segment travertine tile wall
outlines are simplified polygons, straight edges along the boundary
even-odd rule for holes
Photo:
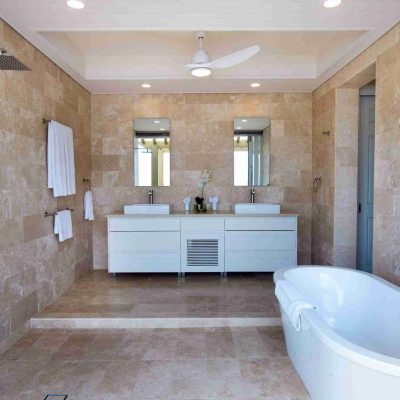
[[[345,140],[345,134],[338,140],[335,123],[341,122],[342,112],[349,98],[340,91],[346,88],[360,88],[375,77],[370,73],[375,71],[377,92],[376,99],[375,187],[374,224],[374,272],[396,283],[400,283],[399,218],[398,208],[399,198],[397,190],[400,181],[399,156],[399,93],[400,67],[399,56],[400,24],[398,24],[359,56],[352,61],[315,91],[313,93],[313,176],[326,175],[326,180],[322,182],[323,189],[313,197],[312,244],[312,262],[330,265],[343,262],[343,256],[346,252],[339,246],[335,247],[335,230],[337,242],[341,240],[340,231],[345,229],[348,222],[344,219],[335,217],[335,209],[339,211],[339,203],[343,200],[338,194],[339,187],[348,187],[347,196],[355,189],[351,187],[355,174],[351,174],[347,182],[334,182],[344,165],[334,164],[344,153],[340,154],[341,140]],[[354,119],[352,129],[348,124],[346,128],[352,136],[348,148],[345,152],[352,160],[349,165],[354,168],[355,163],[354,144]],[[328,140],[321,135],[321,131],[330,128],[334,131]],[[354,208],[348,210],[354,221]]]
[[[359,93],[358,89],[343,88],[329,91],[314,101],[313,108],[313,178],[321,178],[321,184],[316,186],[313,195],[312,230],[312,264],[333,265],[348,267],[356,267],[357,215],[357,205],[358,119]]]
[[[379,275],[395,283],[400,285],[400,42],[380,56],[377,61],[376,100],[376,116],[375,161],[374,230],[374,271]]]
[[[90,94],[82,88],[4,22],[0,19],[0,43],[11,53],[32,68],[33,72],[0,72],[0,352],[22,333],[27,322],[32,315],[53,301],[71,285],[75,278],[92,267],[92,232],[90,223],[83,222],[82,198],[83,192],[82,177],[89,176],[91,171],[90,132]],[[76,173],[78,193],[56,201],[47,187],[46,144],[46,128],[41,118],[54,119],[73,128],[74,134]],[[43,213],[66,207],[74,208],[73,219],[74,239],[59,244],[52,232],[53,218],[44,218]]]
[[[313,196],[312,221],[312,264],[333,265],[334,205],[334,195],[335,141],[335,122],[334,107],[336,99],[336,93],[331,91],[315,100],[314,99],[313,108],[312,151],[313,179],[320,179],[320,184],[314,185]]]
[[[96,219],[94,226],[94,268],[107,268],[106,214],[122,211],[123,205],[135,202],[147,202],[147,189],[133,187],[133,119],[140,117],[169,117],[171,122],[171,187],[155,189],[155,201],[171,203],[175,210],[183,210],[182,199],[188,195],[198,195],[197,183],[202,169],[207,168],[213,172],[213,179],[206,189],[206,196],[217,195],[221,198],[220,209],[227,210],[235,202],[247,202],[249,198],[249,188],[233,188],[233,118],[241,116],[266,116],[271,118],[271,158],[270,187],[257,188],[257,201],[280,201],[284,210],[299,212],[299,263],[309,263],[311,251],[311,205],[312,193],[311,182],[312,124],[311,93],[278,93],[274,94],[179,94],[129,95],[92,95],[92,135],[93,185]]]
[[[333,223],[334,231],[333,250],[334,258],[333,262],[335,266],[356,268],[357,244],[358,188],[358,141],[359,119],[359,89],[342,88],[336,90],[335,119],[335,154],[334,219]]]

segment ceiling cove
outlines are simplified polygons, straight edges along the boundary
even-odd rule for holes
[[[239,0],[205,0],[201,2],[190,0],[138,0],[134,2],[127,0],[82,0],[83,8],[70,8],[65,0],[1,0],[0,5],[0,17],[7,22],[92,93],[234,92],[312,91],[396,24],[400,19],[399,0],[345,0],[336,8],[325,8],[322,0]],[[213,68],[208,77],[196,78],[185,65],[190,64],[199,47],[197,31],[205,31],[203,45],[211,61],[236,51],[258,45],[260,51],[239,64],[219,69]],[[252,87],[252,83],[259,83],[259,87]]]

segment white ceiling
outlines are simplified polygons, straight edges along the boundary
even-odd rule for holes
[[[335,9],[324,9],[321,0],[146,0],[85,0],[86,7],[82,10],[73,10],[66,5],[64,0],[0,0],[0,16],[93,93],[180,92],[243,92],[266,91],[308,91],[313,90],[400,20],[400,0],[343,0],[343,4]],[[214,72],[211,78],[195,79],[182,65],[190,62],[198,46],[194,34],[196,30],[208,31],[204,45],[211,57],[215,58],[250,45],[259,44],[262,50],[251,59],[235,67]],[[144,81],[152,83],[152,88],[145,90],[140,86]],[[261,82],[260,89],[249,88],[252,81]]]

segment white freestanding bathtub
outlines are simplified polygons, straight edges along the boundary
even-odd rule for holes
[[[313,400],[400,400],[400,289],[384,280],[373,275],[349,269],[331,267],[307,266],[280,270],[274,273],[274,281],[284,280],[293,285],[306,301],[313,305],[316,309],[303,309],[300,314],[301,328],[297,331],[281,305],[281,312],[287,349],[290,358]]]

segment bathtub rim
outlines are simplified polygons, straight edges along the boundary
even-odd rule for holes
[[[334,331],[323,319],[316,310],[305,309],[302,313],[308,323],[318,338],[331,349],[342,356],[348,359],[366,367],[371,368],[379,372],[395,376],[400,378],[400,359],[382,354],[368,349],[352,342],[344,338]],[[394,290],[400,292],[400,288],[384,279],[369,273],[352,269],[332,266],[305,265],[296,267],[282,269],[275,272],[273,278],[275,285],[277,280],[285,279],[284,274],[290,270],[309,269],[321,269],[321,268],[342,270],[349,273],[362,274],[376,280]],[[281,313],[285,312],[281,307]]]

